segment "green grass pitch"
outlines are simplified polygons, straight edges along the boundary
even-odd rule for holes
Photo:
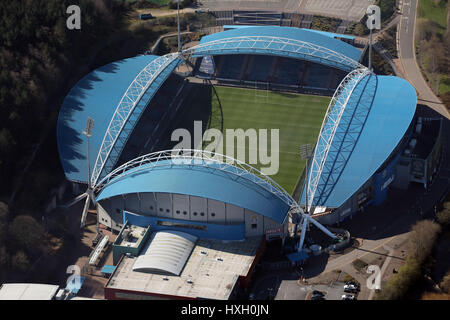
[[[245,130],[250,128],[259,129],[279,129],[279,172],[271,177],[287,191],[292,193],[305,166],[305,161],[301,160],[299,152],[299,145],[309,143],[314,146],[318,136],[324,115],[329,104],[330,98],[321,96],[287,93],[273,92],[262,90],[222,87],[217,86],[216,90],[220,100],[223,112],[223,130],[241,128]],[[217,107],[217,100],[213,97],[212,101],[213,107]],[[245,156],[248,161],[248,149]],[[259,163],[255,167],[259,169],[261,167]]]

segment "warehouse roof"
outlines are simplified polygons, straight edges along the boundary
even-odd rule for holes
[[[154,272],[161,272],[175,275],[179,275],[184,267],[189,257],[197,239],[195,236],[179,231],[159,231],[153,233],[150,239],[143,250],[143,254],[140,254],[133,266],[133,271]]]
[[[124,292],[116,293],[116,298],[136,299],[136,293],[140,292],[173,297],[214,299],[228,300],[240,276],[247,276],[256,256],[258,249],[261,245],[261,237],[252,237],[242,241],[226,241],[198,239],[180,275],[164,275],[152,273],[133,271],[133,266],[138,258],[124,256],[118,264],[105,287],[105,290],[109,289],[124,290]]]
[[[34,283],[7,283],[0,286],[0,300],[52,300],[56,294],[59,288],[59,285],[40,284]]]

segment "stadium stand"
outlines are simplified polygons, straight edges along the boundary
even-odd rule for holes
[[[273,64],[275,59],[271,56],[255,55],[251,57],[246,73],[246,77],[245,80],[255,81],[268,82],[269,75]]]
[[[135,134],[132,135],[127,142],[124,151],[119,159],[118,163],[119,165],[128,161],[142,154],[151,152],[155,147],[155,139],[152,138],[157,136],[161,128],[160,125],[168,113],[172,112],[185,85],[183,78],[175,74],[172,74],[161,87],[158,93],[150,103],[136,125],[134,130]]]
[[[322,65],[316,64],[309,64],[308,72],[305,78],[305,81],[304,86],[309,88],[320,89],[325,89],[328,87],[327,85],[330,73],[330,68]]]
[[[237,83],[244,86],[254,87],[254,82],[268,83],[272,89],[285,89],[288,87],[292,90],[301,92],[315,90],[323,91],[328,90],[327,94],[331,94],[337,87],[346,74],[344,71],[324,66],[316,63],[289,58],[264,55],[251,55],[236,54],[232,55],[217,55],[213,57],[217,68],[215,74],[212,78],[228,84]],[[201,59],[197,59],[195,66],[195,75],[202,78],[204,74],[198,70],[201,63]]]
[[[280,84],[293,85],[297,85],[299,82],[299,77],[302,73],[302,67],[306,66],[300,61],[292,59],[286,58],[281,58],[279,64],[278,71],[275,77],[275,82]]]
[[[216,66],[218,66],[216,77],[220,79],[220,78],[227,79],[235,79],[239,80],[241,78],[242,66],[244,62],[245,56],[243,55],[232,55],[228,56],[214,56]]]

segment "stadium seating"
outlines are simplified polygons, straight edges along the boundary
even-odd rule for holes
[[[268,80],[273,63],[275,58],[271,56],[257,55],[253,55],[249,63],[246,74],[246,80],[255,81],[268,82]]]
[[[298,82],[299,76],[301,73],[302,61],[286,58],[281,59],[277,69],[276,81],[274,82],[281,84],[292,85],[296,85]]]
[[[318,64],[313,63],[309,65],[309,69],[306,76],[304,86],[312,88],[320,88],[327,89],[328,79],[329,79],[329,75],[331,71],[329,67]]]
[[[273,89],[282,90],[282,88],[296,91],[319,92],[323,94],[325,89],[328,95],[336,89],[339,84],[346,74],[345,72],[316,63],[284,57],[280,57],[261,55],[245,55],[238,54],[234,55],[218,55],[213,57],[215,62],[216,70],[214,78],[228,84],[232,85],[238,82],[241,85],[254,87],[255,82],[266,83]],[[196,76],[203,76],[198,70],[201,60],[198,59],[195,69]],[[159,102],[163,104],[167,104],[166,99],[172,97],[169,95],[166,97],[162,96]]]
[[[245,59],[245,55],[227,55],[225,56],[218,56],[214,57],[217,68],[216,78],[233,79],[240,79],[242,67]]]
[[[135,126],[133,134],[127,142],[123,151],[118,161],[118,165],[122,164],[140,155],[150,152],[153,148],[153,138],[161,123],[166,115],[171,112],[177,98],[184,88],[184,82],[183,78],[173,73],[163,84],[159,89]]]

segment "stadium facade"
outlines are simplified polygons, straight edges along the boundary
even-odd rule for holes
[[[203,37],[198,45],[180,52],[159,56],[145,55],[114,62],[93,71],[78,82],[66,97],[59,116],[57,136],[61,160],[67,179],[77,184],[89,184],[94,192],[99,226],[122,234],[130,228],[150,228],[153,233],[148,239],[148,246],[164,237],[172,238],[188,251],[176,259],[182,267],[178,272],[169,271],[158,258],[141,259],[141,268],[133,267],[148,250],[143,247],[138,257],[123,254],[107,286],[109,298],[127,297],[169,297],[226,299],[232,297],[237,286],[245,286],[266,240],[277,238],[284,240],[289,234],[289,222],[293,220],[292,208],[305,205],[305,189],[300,199],[295,199],[273,180],[245,163],[216,161],[211,155],[200,151],[189,151],[175,155],[164,148],[161,135],[182,104],[189,88],[189,81],[175,69],[183,63],[193,66],[190,76],[210,79],[226,84],[251,86],[279,90],[287,89],[333,95],[322,125],[307,177],[312,217],[326,224],[339,222],[368,204],[379,204],[385,199],[387,190],[397,177],[396,170],[405,160],[405,152],[414,137],[419,139],[415,114],[417,99],[415,90],[407,81],[393,76],[378,76],[359,63],[362,51],[330,34],[289,27],[252,27],[234,29]],[[168,288],[164,283],[183,280],[184,285],[193,286],[191,268],[196,250],[203,254],[211,247],[211,254],[219,255],[222,241],[233,243],[236,247],[228,252],[231,261],[243,251],[250,258],[241,262],[239,271],[230,267],[226,282],[219,282],[221,296],[213,295],[204,278],[195,280],[198,291],[176,291],[181,285]],[[139,285],[157,280],[150,276],[141,274],[144,268],[165,276],[154,283],[156,292]],[[87,117],[95,120],[92,136],[88,139],[83,133]],[[123,278],[137,278],[134,289],[126,288]],[[401,185],[412,180],[410,174],[404,172]]]

